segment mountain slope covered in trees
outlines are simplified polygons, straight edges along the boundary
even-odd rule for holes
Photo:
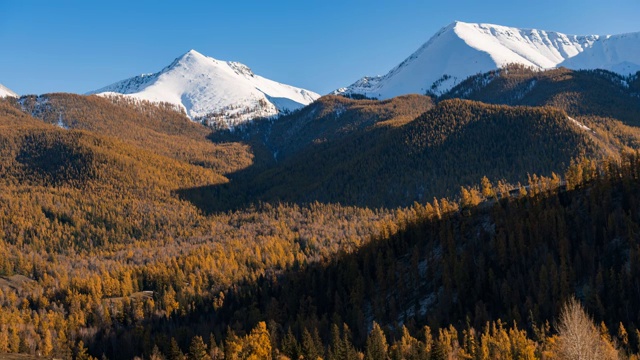
[[[461,98],[497,104],[537,106],[553,106],[564,110],[573,116],[593,116],[613,118],[621,121],[628,125],[638,126],[638,118],[640,118],[640,104],[638,97],[640,90],[636,79],[639,75],[625,76],[602,70],[584,70],[578,71],[562,68],[544,71],[540,71],[522,66],[511,64],[502,69],[472,76],[440,97],[443,98]]]
[[[247,147],[239,143],[230,143],[214,144],[206,138],[213,131],[201,124],[190,121],[185,115],[178,112],[169,104],[153,104],[149,102],[139,101],[124,97],[113,97],[107,98],[60,93],[37,96],[27,96],[17,100],[18,108],[48,123],[64,129],[85,130],[114,138],[160,155],[169,157],[214,170],[220,173],[230,173],[249,166],[252,162],[252,154]]]
[[[275,162],[279,162],[309,148],[321,146],[326,143],[333,143],[354,136],[371,127],[384,125],[399,126],[409,122],[433,107],[433,100],[427,96],[413,95],[397,97],[386,101],[364,100],[357,100],[339,96],[328,95],[320,98],[315,102],[295,113],[283,116],[274,121],[256,121],[239,128],[237,133],[218,132],[211,137],[214,141],[229,140],[246,141],[255,146],[264,146],[268,151]]]
[[[271,167],[254,172],[250,167],[228,184],[220,187],[208,187],[184,192],[185,198],[197,197],[203,208],[215,209],[216,204],[232,201],[284,201],[307,202],[316,200],[374,207],[390,207],[408,205],[413,202],[457,194],[460,187],[477,183],[477,179],[487,175],[492,181],[515,184],[526,181],[528,172],[551,176],[551,172],[562,173],[574,158],[585,156],[596,158],[613,154],[614,145],[595,137],[593,133],[569,118],[566,112],[550,107],[516,107],[489,105],[472,101],[449,100],[442,102],[410,121],[410,117],[378,122],[372,125],[356,127],[349,135],[317,143],[285,156]],[[305,122],[308,114],[303,112],[290,115],[290,121]],[[355,103],[376,104],[370,100],[342,100]],[[336,121],[319,116],[316,121],[320,124]],[[337,111],[335,101],[330,99],[323,104],[334,106],[333,114]],[[262,141],[263,133],[258,132],[253,141]],[[291,151],[286,142],[281,148]],[[288,141],[295,143],[298,137]]]
[[[151,320],[172,319],[180,314],[190,314],[206,298],[212,299],[234,284],[254,280],[267,272],[328,258],[340,250],[359,247],[383,223],[393,221],[393,213],[356,208],[317,204],[305,207],[276,205],[205,216],[191,203],[179,199],[175,192],[179,188],[218,184],[228,180],[212,169],[156,153],[163,149],[145,146],[145,139],[114,138],[85,130],[66,129],[46,123],[23,112],[13,100],[0,101],[0,185],[3,190],[0,199],[0,353],[27,353],[66,358],[85,350],[85,343],[97,357],[104,352],[113,358],[130,358],[145,351],[142,343],[121,340],[117,348],[107,348],[102,341],[128,329],[139,328]],[[139,140],[142,147],[133,144]]]
[[[291,328],[301,342],[306,341],[305,331],[312,333],[318,330],[325,344],[334,347],[332,327],[346,323],[350,341],[358,347],[368,346],[372,320],[386,328],[388,338],[397,341],[406,337],[404,330],[425,341],[424,326],[441,331],[426,334],[426,339],[446,331],[458,332],[464,330],[466,340],[456,337],[447,344],[447,353],[460,355],[470,341],[480,341],[478,331],[490,331],[491,322],[500,318],[508,324],[516,324],[538,338],[539,344],[531,345],[540,359],[546,346],[544,336],[551,334],[544,324],[560,314],[562,303],[576,295],[599,324],[601,335],[611,342],[611,335],[619,335],[613,346],[623,349],[623,355],[638,351],[640,337],[626,337],[627,332],[636,333],[639,321],[637,258],[640,254],[636,234],[640,225],[638,211],[640,158],[635,152],[623,156],[622,162],[582,162],[571,167],[564,177],[566,184],[551,178],[535,178],[515,196],[497,191],[489,182],[483,182],[482,194],[462,198],[460,204],[438,201],[413,208],[414,217],[406,218],[394,235],[379,237],[355,252],[282,276],[274,276],[227,294],[228,308],[221,311],[223,322],[238,323],[267,322],[277,329]],[[281,350],[290,352],[282,339]],[[263,315],[256,319],[251,317],[255,312]]]

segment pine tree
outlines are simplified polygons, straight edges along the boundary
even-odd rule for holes
[[[287,356],[291,359],[297,359],[301,354],[301,349],[299,344],[296,338],[293,334],[291,328],[289,327],[282,341],[281,346],[282,353]]]
[[[370,332],[366,342],[366,347],[365,360],[383,360],[388,358],[388,346],[385,335],[379,325],[375,322],[373,322],[373,326],[371,332]]]
[[[303,332],[302,345],[302,353],[305,359],[316,360],[322,357],[323,350],[322,347],[318,347],[317,342],[306,327]]]
[[[352,342],[352,334],[350,329],[346,323],[343,323],[343,336],[342,341],[344,352],[345,350],[344,356],[344,360],[358,360],[358,353],[354,346]]]
[[[223,353],[222,349],[219,348],[214,334],[210,332],[209,349],[209,354],[210,356],[213,360],[218,359],[222,357]]]
[[[85,343],[81,340],[77,343],[76,350],[76,354],[75,359],[78,360],[95,360],[95,358],[88,354],[87,349],[84,344]]]
[[[423,328],[424,337],[425,339],[423,344],[424,344],[423,350],[424,356],[427,359],[431,357],[432,350],[433,348],[433,338],[431,329],[428,325]]]
[[[201,336],[196,336],[192,338],[192,340],[189,349],[189,353],[188,360],[212,360],[207,351],[207,347],[203,340]]]
[[[168,352],[167,356],[167,360],[184,360],[185,357],[176,340],[172,337],[170,341],[169,351]]]
[[[72,354],[72,345],[68,339],[64,330],[60,329],[58,332],[58,337],[56,343],[56,347],[54,350],[55,357],[58,357],[64,359],[71,358]]]
[[[224,352],[225,356],[224,358],[228,360],[239,359],[240,355],[243,350],[243,346],[242,339],[236,335],[234,331],[228,328],[227,334],[224,345]]]
[[[54,349],[52,336],[50,330],[46,329],[42,340],[41,349],[42,355],[46,357],[50,355]]]
[[[331,332],[330,345],[328,357],[329,360],[341,360],[345,358],[346,351],[344,349],[343,343],[340,335],[340,331],[338,325],[334,323],[331,328]]]
[[[159,349],[157,345],[154,345],[152,352],[149,358],[151,360],[165,360],[165,358],[161,351]]]
[[[426,357],[426,344],[420,342],[410,334],[409,330],[404,325],[402,328],[402,337],[397,341],[393,345],[391,349],[390,354],[392,359],[398,359],[415,360],[422,359]]]
[[[628,347],[629,345],[629,341],[628,334],[624,326],[621,321],[619,324],[618,331],[618,339],[623,346]]]

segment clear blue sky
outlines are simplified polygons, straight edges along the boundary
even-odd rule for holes
[[[251,67],[257,74],[324,94],[338,87],[348,85],[362,76],[384,74],[414,51],[439,29],[455,20],[492,23],[510,26],[551,30],[574,34],[610,34],[640,31],[640,0],[605,0],[449,1],[302,0],[290,1],[267,0],[245,1],[129,1],[0,0],[0,82],[20,94],[42,93],[59,91],[83,93],[138,74],[158,71],[177,57],[192,48],[216,59],[239,61]]]

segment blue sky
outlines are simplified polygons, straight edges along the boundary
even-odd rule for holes
[[[251,67],[255,73],[282,82],[310,89],[323,94],[339,87],[348,85],[362,76],[384,74],[414,51],[439,29],[455,20],[550,30],[573,34],[610,34],[640,31],[640,0],[472,1],[363,1],[359,0],[235,1],[102,1],[0,0],[0,82],[20,94],[42,93],[59,91],[83,93],[138,74],[157,71],[191,48],[218,59],[239,61]]]

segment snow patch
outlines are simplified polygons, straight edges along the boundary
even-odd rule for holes
[[[56,126],[57,126],[63,129],[67,130],[70,128],[64,123],[62,114],[59,114],[58,120],[56,124]]]
[[[588,131],[594,132],[591,129],[585,125],[571,117],[568,117],[568,121],[569,120],[583,130]]]

